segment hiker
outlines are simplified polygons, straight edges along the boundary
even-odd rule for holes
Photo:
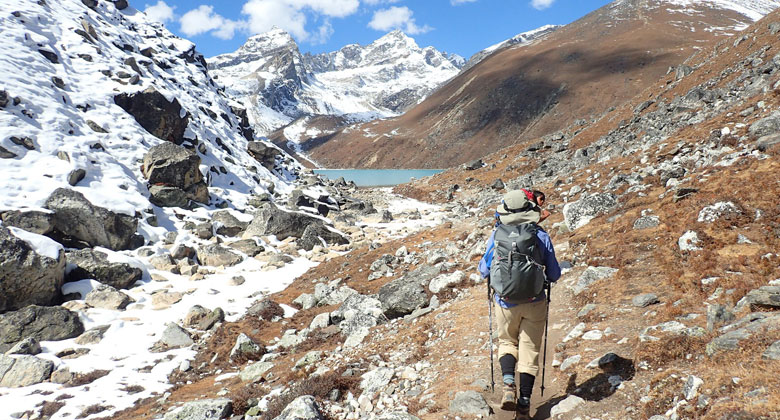
[[[538,358],[547,318],[547,296],[544,289],[549,283],[557,280],[561,273],[549,235],[537,224],[541,217],[541,212],[532,195],[523,190],[514,190],[504,195],[502,202],[497,209],[499,223],[488,241],[487,250],[479,264],[479,270],[483,278],[487,278],[494,300],[498,307],[497,316],[499,335],[499,360],[504,385],[501,406],[505,410],[517,410],[518,418],[529,418],[530,399],[538,369]],[[519,395],[517,389],[515,375],[519,371]],[[508,242],[514,248],[514,252],[507,250]]]
[[[535,203],[538,205],[541,210],[541,214],[539,223],[540,223],[547,219],[551,214],[548,210],[540,208],[546,203],[546,198],[545,194],[541,191],[537,190],[533,190],[532,192],[534,199]]]

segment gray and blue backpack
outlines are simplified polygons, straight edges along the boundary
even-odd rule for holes
[[[490,287],[505,301],[512,303],[522,303],[538,296],[543,292],[545,281],[545,267],[542,263],[542,254],[537,241],[537,234],[538,226],[534,223],[523,223],[516,225],[508,225],[502,224],[497,227],[494,238],[494,251],[490,269]]]

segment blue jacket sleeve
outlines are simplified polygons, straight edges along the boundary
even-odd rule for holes
[[[487,248],[485,253],[480,261],[478,269],[480,273],[483,278],[488,278],[490,274],[490,267],[492,262],[494,245],[494,240],[495,230],[491,235],[487,243]]]
[[[547,280],[553,282],[559,279],[561,275],[561,270],[558,262],[556,258],[554,249],[550,237],[543,229],[539,228],[537,232],[537,238],[541,246],[543,261],[546,268],[545,272],[546,274]]]

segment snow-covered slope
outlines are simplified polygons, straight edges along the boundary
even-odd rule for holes
[[[80,0],[34,1],[0,0],[0,95],[5,93],[9,100],[0,110],[0,174],[0,210],[40,207],[54,189],[68,186],[68,175],[75,169],[85,169],[86,177],[74,187],[96,205],[126,214],[152,209],[140,162],[149,148],[164,141],[151,134],[113,101],[116,95],[143,91],[152,87],[171,101],[176,100],[182,105],[181,116],[189,114],[183,145],[196,149],[201,161],[201,172],[208,178],[212,204],[228,201],[242,206],[249,194],[265,192],[271,183],[281,192],[290,189],[285,174],[272,174],[246,153],[248,140],[239,132],[240,120],[231,109],[231,101],[220,92],[207,73],[202,55],[197,52],[193,43],[179,38],[131,7],[119,11],[111,1],[99,1],[93,11]]]
[[[541,39],[561,27],[560,25],[545,25],[533,30],[518,34],[513,37],[484,49],[476,53],[469,59],[464,68],[464,70],[470,68],[497,50],[511,46],[518,45],[525,45],[537,40]]]
[[[439,86],[457,74],[464,63],[463,57],[440,52],[432,47],[420,48],[413,40],[399,31],[391,32],[367,46],[352,44],[334,52],[315,55],[301,54],[293,38],[280,28],[250,38],[237,52],[209,58],[209,69],[219,84],[225,87],[228,95],[240,101],[249,110],[250,118],[258,132],[267,134],[303,116],[316,115],[329,115],[344,116],[355,122],[395,115],[418,103]]]

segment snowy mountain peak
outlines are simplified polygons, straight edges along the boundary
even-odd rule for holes
[[[418,103],[444,82],[457,74],[465,61],[459,55],[443,53],[432,47],[420,48],[414,39],[399,30],[390,32],[366,46],[351,44],[333,52],[318,54],[300,54],[297,44],[285,31],[276,28],[268,32],[254,36],[235,52],[214,57],[209,60],[210,71],[226,89],[227,93],[243,102],[250,114],[250,119],[259,133],[267,134],[302,116],[313,115],[331,115],[363,120],[395,115]]]

